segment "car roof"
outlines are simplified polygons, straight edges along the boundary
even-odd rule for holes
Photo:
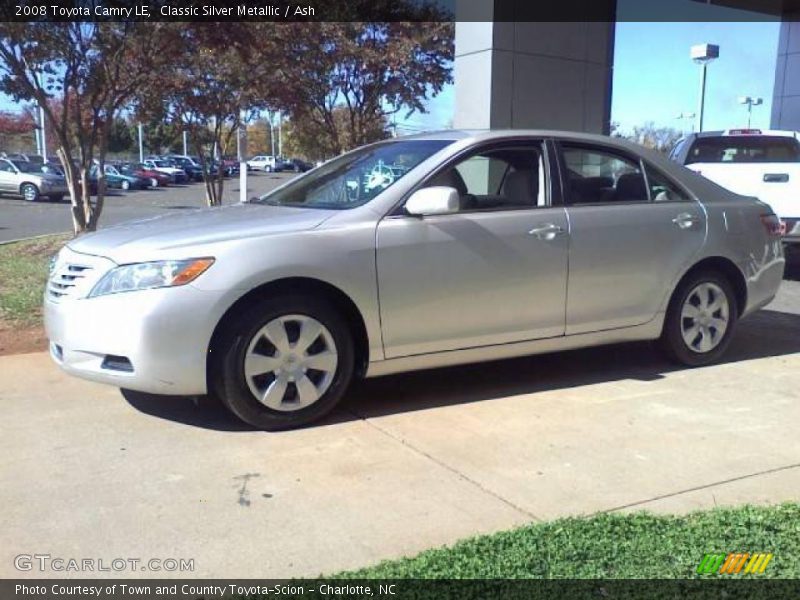
[[[754,128],[734,128],[732,129],[697,132],[684,136],[688,139],[693,138],[726,137],[734,137],[738,136],[745,137],[753,137],[764,136],[781,137],[796,138],[800,137],[800,133],[789,130],[777,130]]]

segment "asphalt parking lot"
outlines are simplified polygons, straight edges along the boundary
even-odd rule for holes
[[[104,204],[101,226],[107,226],[129,220],[151,217],[168,212],[205,207],[205,190],[202,182],[161,188],[132,191],[110,190]],[[0,242],[53,233],[72,232],[71,218],[67,199],[60,203],[45,201],[29,203],[17,197],[1,196],[0,201]],[[264,194],[295,175],[291,173],[268,173],[252,171],[248,175],[247,193],[249,197]],[[225,179],[223,198],[223,204],[237,203],[239,199],[239,177]]]
[[[800,262],[795,259],[776,301],[741,324],[723,364],[697,369],[675,368],[646,344],[623,345],[381,378],[360,384],[333,415],[320,424],[302,430],[270,434],[248,429],[219,408],[197,406],[187,399],[122,394],[116,389],[64,376],[44,353],[0,357],[0,491],[2,544],[0,567],[1,577],[179,576],[187,573],[131,570],[110,573],[16,571],[14,556],[40,552],[67,559],[194,559],[193,577],[274,577],[311,575],[364,566],[478,534],[566,515],[638,510],[677,512],[741,503],[773,503],[800,498]]]

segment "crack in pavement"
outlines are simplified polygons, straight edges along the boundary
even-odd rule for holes
[[[474,486],[484,493],[491,496],[516,511],[536,521],[542,521],[537,516],[507,499],[451,466],[430,454],[408,442],[407,440],[394,434],[390,431],[379,426],[367,417],[352,410],[346,408],[346,412],[359,419],[377,431],[383,434],[452,473],[464,481]]]
[[[713,488],[718,486],[784,471],[800,468],[800,463],[797,463],[744,475],[682,490],[671,493],[660,495],[647,499],[599,511],[594,514],[601,514],[614,512],[658,501],[659,500],[670,498],[697,491]]]

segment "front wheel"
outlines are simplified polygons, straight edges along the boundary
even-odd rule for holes
[[[673,295],[668,309],[660,342],[663,349],[669,358],[676,362],[691,366],[701,366],[717,361],[730,344],[737,320],[738,312],[737,301],[731,285],[727,278],[716,272],[699,272],[684,280]]]
[[[272,167],[268,165],[269,166],[265,166],[264,170],[266,173],[270,173],[274,170],[273,169]]]
[[[38,189],[34,184],[30,183],[26,183],[21,186],[20,191],[21,194],[24,199],[29,202],[34,202],[38,200],[40,196],[40,193]]]
[[[221,343],[212,382],[223,402],[235,415],[250,425],[269,431],[295,428],[319,419],[332,410],[342,397],[352,379],[354,367],[354,349],[352,337],[344,319],[326,303],[306,296],[285,295],[271,298],[236,317],[229,329],[230,336]]]
[[[150,187],[155,188],[159,187],[159,184],[158,179],[154,178],[150,178]]]

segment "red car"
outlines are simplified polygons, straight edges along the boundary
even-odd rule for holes
[[[170,177],[164,173],[150,169],[141,163],[129,163],[120,166],[119,169],[122,174],[140,177],[146,179],[150,182],[150,187],[165,187],[169,185]]]

